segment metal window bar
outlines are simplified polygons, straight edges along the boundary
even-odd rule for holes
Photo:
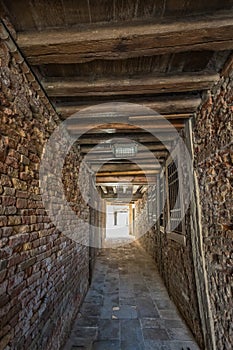
[[[182,234],[182,224],[181,220],[182,214],[181,209],[181,205],[179,189],[179,183],[178,170],[174,161],[172,161],[168,166],[168,190],[169,200],[170,222],[170,230],[175,232],[178,233]]]

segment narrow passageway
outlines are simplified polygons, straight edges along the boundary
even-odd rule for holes
[[[175,306],[170,299],[153,261],[136,241],[135,242],[116,249],[104,249],[96,261],[92,283],[79,313],[75,321],[70,336],[63,350],[80,349],[107,350],[195,350],[199,349],[194,340],[191,333],[184,323]]]

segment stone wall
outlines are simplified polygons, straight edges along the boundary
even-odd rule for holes
[[[232,165],[233,155],[232,151],[233,129],[233,116],[232,103],[233,99],[232,90],[232,71],[226,71],[220,80],[206,96],[196,116],[193,130],[195,170],[196,171],[200,192],[200,204],[204,254],[206,266],[211,309],[214,323],[214,330],[216,341],[216,349],[224,349],[228,350],[232,349],[232,331],[233,309],[232,293],[233,277],[233,257],[232,240],[233,236],[232,181]]]
[[[164,212],[165,223],[163,228],[160,228],[158,221],[140,240],[145,249],[151,254],[155,261],[169,293],[192,332],[202,348],[203,348],[203,335],[199,310],[194,268],[192,248],[190,217],[190,209],[189,206],[184,221],[186,245],[185,245],[172,239],[166,229],[167,223],[167,206],[165,201]],[[185,196],[185,189],[189,184],[188,176],[185,161],[181,173],[182,173],[183,201],[188,200]],[[145,193],[143,199],[136,204],[137,209],[136,211],[138,214],[147,202],[147,196]],[[143,226],[143,222],[137,222],[139,232]],[[186,131],[184,131],[181,136],[185,138]],[[173,144],[173,150],[176,146],[176,143]]]
[[[179,243],[168,238],[166,232],[162,232],[154,226],[140,239],[141,243],[147,251],[151,254],[155,261],[171,297],[175,303],[200,345],[203,346],[203,338],[199,313],[195,281],[193,264],[192,260],[191,245],[190,230],[187,236],[187,243],[186,248]]]
[[[51,134],[58,124],[59,120],[46,99],[11,40],[1,28],[1,37],[5,37],[0,44],[0,74],[1,88],[0,99],[1,103],[0,112],[0,236],[0,334],[0,349],[12,349],[50,350],[60,348],[88,286],[89,270],[88,263],[89,253],[88,248],[80,245],[63,235],[56,229],[45,211],[41,198],[39,183],[39,168],[43,147]],[[88,220],[89,210],[76,187],[80,157],[78,151],[74,148],[67,157],[63,173],[63,181],[67,198],[77,215]]]

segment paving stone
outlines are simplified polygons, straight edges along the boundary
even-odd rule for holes
[[[136,308],[136,306],[134,306],[124,305],[122,308],[122,306],[118,309],[120,310],[113,310],[113,311],[112,315],[118,319],[136,319],[138,316]]]
[[[109,249],[101,253],[97,260],[94,271],[95,276],[93,279],[85,300],[75,322],[69,339],[64,350],[78,349],[87,350],[172,350],[200,350],[193,340],[192,335],[181,318],[174,304],[169,298],[168,294],[152,260],[136,245],[115,249]]]
[[[191,333],[188,329],[182,328],[173,328],[169,329],[168,327],[167,331],[169,335],[169,338],[173,340],[182,340],[187,341],[194,340],[191,338],[193,338]]]
[[[174,319],[172,320],[176,319],[179,320],[180,318],[180,317],[177,311],[175,310],[169,309],[171,310],[159,310],[160,316],[163,318],[170,319]]]
[[[145,340],[144,345],[145,343],[145,350],[168,350],[168,347],[160,342],[160,341]]]
[[[161,328],[144,328],[143,331],[143,336],[145,340],[169,340],[169,338],[168,334],[166,330]]]
[[[161,310],[172,309],[174,307],[171,301],[170,301],[166,299],[155,299],[154,302],[158,309]]]
[[[120,343],[119,341],[115,340],[103,340],[99,341],[96,341],[93,343],[92,350],[121,350]]]
[[[145,298],[136,298],[136,303],[139,317],[142,318],[148,317],[155,318],[159,318],[159,314],[152,300],[153,299]]]
[[[98,329],[97,327],[77,327],[77,328],[73,330],[72,335],[73,333],[75,337],[89,340],[91,339],[95,339],[97,337],[97,333]]]
[[[168,328],[183,328],[183,327],[185,328],[186,327],[184,323],[181,319],[164,319],[165,327]]]
[[[139,349],[144,348],[143,343],[143,338],[139,320],[122,320],[121,323],[121,334],[122,346],[129,346],[124,349],[133,349],[134,345],[135,349]]]
[[[196,343],[191,341],[168,341],[170,342],[165,342],[163,343],[166,347],[167,350],[200,350],[200,349]]]
[[[120,325],[119,320],[100,320],[99,325],[98,336],[98,340],[119,340],[120,338]]]
[[[120,349],[123,350],[144,350],[145,348],[144,344],[142,343],[137,343],[136,341],[128,339],[127,341],[123,341],[122,340]]]
[[[165,328],[165,323],[163,319],[157,318],[141,318],[140,321],[141,324],[141,328]]]

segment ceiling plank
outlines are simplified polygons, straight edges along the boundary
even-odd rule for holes
[[[152,164],[144,164],[145,168],[144,166],[143,170],[141,169],[142,165],[142,164],[136,165],[138,164],[123,164],[125,163],[117,164],[104,164],[99,170],[99,166],[97,165],[93,165],[91,166],[92,170],[97,171],[98,171],[98,174],[96,175],[106,172],[119,172],[138,171],[151,170],[153,171],[161,168],[159,164],[155,164],[155,162]]]
[[[208,72],[197,72],[193,73],[185,73],[174,75],[162,74],[154,76],[146,76],[122,78],[116,77],[112,77],[96,79],[91,81],[87,80],[81,81],[80,79],[60,78],[50,78],[43,81],[42,84],[49,96],[91,96],[95,95],[102,96],[109,96],[119,94],[129,95],[140,94],[180,92],[195,91],[209,89],[219,78],[219,74]]]
[[[129,175],[114,176],[110,175],[112,176],[100,176],[96,177],[96,184],[101,185],[107,186],[111,184],[114,185],[118,183],[123,184],[129,185],[130,184],[138,185],[147,184],[156,184],[156,175],[149,175],[145,176],[141,175],[133,175],[135,176]]]
[[[132,161],[128,159],[119,159],[109,160],[105,162],[104,163],[105,164],[118,164],[118,166],[124,164],[131,164],[133,163],[138,164],[136,163],[140,164],[140,166],[151,164],[155,164],[156,160],[160,163],[162,163],[164,160],[165,156],[162,158],[157,159],[156,157],[147,158],[143,159],[137,158],[133,158],[133,160]],[[99,165],[103,164],[103,159],[99,160],[93,160],[95,159],[89,160],[85,159],[85,161],[89,163],[92,166]],[[167,153],[166,156],[168,155]]]
[[[99,159],[97,158],[99,155],[100,159],[101,159],[105,157],[109,159],[109,157],[113,158],[114,156],[109,144],[103,144],[109,146],[108,148],[104,148],[99,145],[95,149],[93,148],[97,145],[80,145],[81,147],[80,152],[84,155],[86,154],[87,157],[95,157],[95,159]],[[142,157],[149,156],[148,151],[148,150],[152,152],[154,154],[158,156],[159,156],[160,151],[165,152],[170,149],[170,141],[166,142],[165,140],[164,143],[158,142],[159,143],[151,142],[146,144],[147,151],[143,148],[145,147],[138,146],[138,152],[136,156],[138,159],[138,157]]]
[[[87,119],[86,123],[80,124],[77,119],[75,123],[67,125],[67,130],[71,133],[85,133],[85,135],[90,134],[94,134],[101,133],[105,132],[109,134],[128,132],[141,132],[145,130],[150,132],[157,131],[165,132],[170,130],[174,130],[174,128],[179,129],[183,128],[185,124],[185,120],[172,120],[168,123],[164,120],[154,117],[154,119],[144,120],[138,120],[137,122],[133,120],[128,122],[122,123],[113,123],[103,124],[101,119],[99,126],[97,121],[92,125]]]
[[[173,96],[161,97],[156,99],[156,97],[152,98],[145,97],[143,98],[128,97],[128,98],[124,100],[120,99],[114,99],[117,103],[122,102],[133,103],[132,108],[134,108],[134,113],[136,108],[135,104],[149,108],[159,113],[164,115],[167,119],[172,119],[177,118],[176,114],[179,114],[179,118],[182,118],[183,113],[185,118],[187,113],[188,114],[195,112],[198,107],[201,103],[201,98],[198,96],[191,96],[183,95],[179,97]],[[113,113],[108,104],[100,100],[96,100],[95,102],[91,101],[80,103],[65,104],[59,103],[56,104],[56,110],[63,118],[67,118],[74,114],[79,113],[74,117],[82,118],[83,115],[84,119],[88,113],[90,118],[90,112],[93,107],[95,111],[95,118],[97,118],[99,111],[101,119],[105,116],[104,113],[108,113],[105,118],[109,117],[109,112]],[[139,118],[144,117],[148,114],[146,110],[143,115],[140,110],[141,115],[135,116]],[[121,116],[119,114],[115,117],[119,118]],[[114,118],[116,115],[111,114]],[[128,116],[131,116],[130,111]],[[88,106],[88,108],[85,112],[85,110]]]
[[[102,134],[86,135],[82,136],[77,140],[80,146],[81,145],[97,145],[103,143],[107,145],[110,143],[118,141],[118,139],[129,139],[133,141],[135,141],[139,143],[152,143],[158,141],[164,140],[165,141],[172,141],[178,136],[177,132],[171,131],[169,131],[161,133],[159,131],[159,139],[157,138],[153,135],[149,133],[144,132],[140,133],[130,133],[126,131],[125,133],[111,134],[105,134],[107,133]]]
[[[158,170],[140,170],[124,171],[126,170],[118,171],[111,171],[101,172],[96,174],[96,177],[111,176],[123,176],[134,175],[132,176],[139,175],[152,175],[157,174],[159,173],[161,168],[156,169]]]
[[[129,200],[131,201],[135,201],[141,198],[142,198],[142,194],[138,193],[132,194],[122,194],[122,192],[119,196],[119,194],[112,193],[114,194],[111,193],[107,194],[102,194],[101,198],[102,197],[104,199],[115,199],[129,201]]]
[[[52,63],[80,63],[100,59],[120,59],[132,57],[145,56],[199,50],[229,50],[233,48],[233,18],[231,10],[224,13],[217,13],[206,16],[198,16],[185,18],[163,22],[139,22],[126,24],[121,23],[104,25],[93,25],[88,28],[78,27],[70,29],[65,28],[53,30],[36,31],[19,33],[17,43],[30,64],[36,65]]]

